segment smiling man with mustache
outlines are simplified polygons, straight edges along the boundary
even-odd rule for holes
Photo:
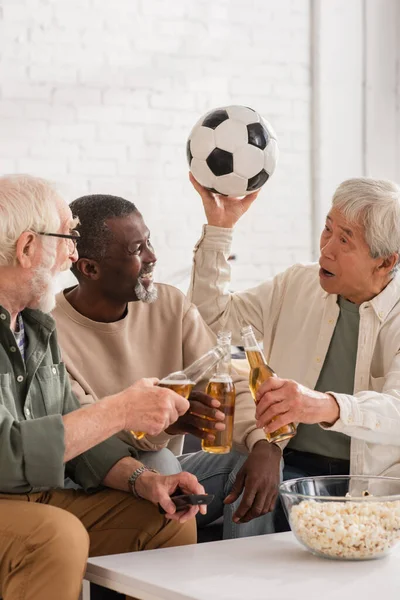
[[[72,387],[82,404],[92,404],[107,393],[123,390],[126,382],[134,382],[147,374],[161,378],[187,367],[216,344],[216,337],[205,324],[198,311],[179,290],[172,286],[152,281],[156,258],[150,239],[150,232],[135,205],[124,198],[108,195],[93,195],[80,198],[71,203],[70,208],[79,221],[77,228],[80,235],[77,246],[79,258],[72,268],[79,284],[59,294],[54,312],[63,358],[73,383]],[[191,433],[200,438],[215,438],[210,430],[223,429],[224,414],[218,410],[219,402],[197,389],[189,396],[190,409],[160,435],[136,440],[128,430],[119,436],[139,450],[140,461],[168,475],[184,470],[196,475],[208,493],[216,495],[206,514],[197,519],[200,527],[224,515],[223,534],[225,538],[249,536],[272,531],[270,512],[275,502],[280,475],[281,450],[273,444],[269,444],[256,424],[253,402],[246,378],[235,376],[236,404],[234,431],[234,443],[239,452],[218,455],[199,452],[181,456],[184,433]]]
[[[400,276],[398,271],[400,244],[400,188],[394,182],[369,178],[358,178],[345,181],[337,188],[321,235],[319,264],[295,265],[251,290],[229,294],[230,268],[228,261],[234,225],[250,206],[254,198],[236,199],[216,196],[191,179],[202,199],[208,222],[195,249],[192,279],[189,297],[198,307],[204,319],[215,332],[224,327],[233,331],[232,343],[240,344],[240,329],[244,322],[252,325],[258,339],[263,341],[266,358],[279,377],[269,379],[259,388],[256,415],[259,426],[270,432],[293,421],[299,423],[297,435],[289,441],[283,453],[285,462],[284,478],[337,474],[359,474],[400,476]]]

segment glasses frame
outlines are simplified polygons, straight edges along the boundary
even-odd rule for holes
[[[68,240],[72,240],[74,246],[74,250],[78,249],[77,248],[77,243],[80,237],[80,233],[78,231],[74,230],[74,232],[70,234],[49,233],[45,232],[37,232],[39,236],[40,235],[54,237]]]

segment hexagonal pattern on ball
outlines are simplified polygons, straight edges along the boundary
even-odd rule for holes
[[[235,120],[229,119],[217,127],[215,131],[215,142],[217,147],[226,151],[233,152],[242,146],[246,145],[248,142],[248,132],[245,124]]]
[[[255,146],[247,145],[234,152],[233,157],[233,172],[242,177],[250,178],[259,173],[264,168],[264,152]]]
[[[194,158],[193,157],[190,169],[193,175],[198,182],[203,186],[207,188],[214,188],[215,177],[209,168],[205,160]]]
[[[252,109],[248,107],[242,106],[235,105],[226,107],[226,111],[230,119],[234,119],[239,121],[247,125],[258,122],[260,122],[260,117],[257,112]]]
[[[214,149],[216,147],[215,138],[215,134],[214,130],[203,126],[199,126],[193,133],[192,137],[190,141],[190,149],[192,156],[204,160],[206,160],[209,155]]]
[[[216,190],[220,193],[228,196],[237,197],[243,196],[246,194],[247,184],[247,179],[239,176],[234,173],[231,173],[220,177],[216,177],[214,186]]]
[[[276,167],[277,162],[279,157],[279,151],[277,142],[275,139],[271,138],[267,147],[264,151],[264,167],[266,171],[269,175],[272,175]]]

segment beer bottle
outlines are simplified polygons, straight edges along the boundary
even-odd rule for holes
[[[256,393],[261,384],[271,377],[276,377],[276,374],[268,364],[256,340],[253,330],[251,326],[246,326],[241,329],[242,340],[250,368],[249,386],[254,400],[257,404]],[[271,433],[266,433],[267,441],[276,443],[293,437],[296,433],[296,427],[292,422]]]
[[[205,377],[208,373],[224,356],[227,350],[224,346],[215,346],[190,365],[184,370],[171,373],[159,381],[158,386],[168,388],[174,391],[183,397],[188,398],[194,386]],[[131,431],[132,435],[137,439],[141,439],[147,434],[144,432],[137,432]]]
[[[235,387],[231,375],[231,332],[219,332],[217,338],[219,346],[226,348],[226,353],[219,363],[217,364],[215,373],[210,379],[206,389],[206,393],[220,402],[219,410],[225,414],[225,431],[208,430],[216,437],[213,441],[203,439],[201,444],[202,450],[209,453],[224,454],[230,452],[232,444],[235,402]],[[204,431],[208,431],[205,427]]]

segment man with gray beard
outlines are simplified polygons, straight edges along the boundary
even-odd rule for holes
[[[88,554],[94,556],[196,543],[195,506],[178,514],[170,497],[179,487],[186,493],[204,493],[204,489],[191,473],[183,472],[167,476],[154,472],[137,460],[138,454],[134,448],[116,437],[119,431],[127,429],[141,430],[154,435],[163,431],[189,409],[188,401],[172,391],[155,386],[156,380],[142,380],[109,396],[103,395],[96,404],[83,409],[72,391],[58,345],[54,319],[47,313],[55,304],[53,282],[55,275],[78,260],[76,222],[67,204],[46,181],[25,175],[0,176],[0,584],[0,597],[4,600],[51,600],[78,600]],[[65,489],[64,480],[67,475],[80,489]],[[158,503],[166,510],[166,516],[160,515]],[[199,508],[205,514],[206,505]]]
[[[134,204],[122,198],[109,195],[93,195],[79,198],[70,204],[72,212],[79,220],[78,261],[71,266],[79,284],[57,295],[57,305],[53,313],[65,362],[72,381],[72,386],[82,405],[93,404],[105,394],[112,393],[151,373],[160,378],[185,368],[216,344],[216,338],[201,318],[197,310],[177,288],[161,283],[154,284],[153,275],[156,259],[148,228]],[[278,447],[267,442],[263,431],[257,428],[254,416],[255,409],[246,378],[235,376],[236,404],[234,427],[234,445],[238,451],[219,455],[200,452],[182,455],[183,435],[188,432],[202,439],[214,439],[214,432],[224,429],[224,413],[218,410],[219,402],[197,389],[190,395],[190,409],[160,435],[136,440],[129,430],[119,436],[137,449],[141,461],[166,474],[179,472],[183,468],[195,475],[208,493],[216,495],[206,514],[198,517],[198,526],[202,527],[224,515],[223,538],[242,537],[270,532],[271,522],[268,513],[274,505],[280,474],[281,451]]]

